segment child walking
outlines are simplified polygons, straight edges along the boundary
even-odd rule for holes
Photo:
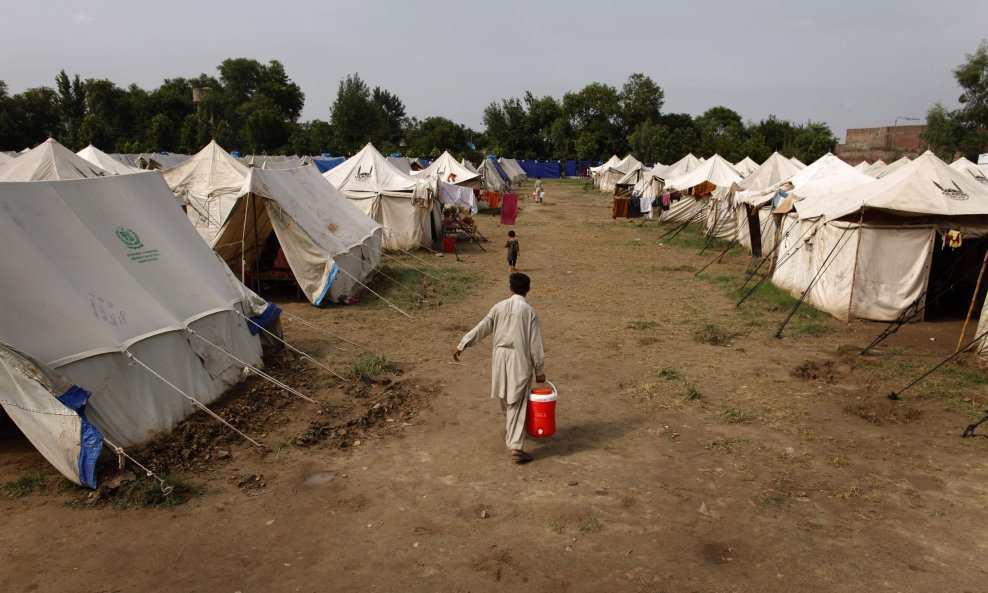
[[[516,270],[515,266],[516,266],[517,259],[520,249],[518,239],[517,241],[515,231],[512,230],[508,232],[508,240],[505,246],[507,250],[507,258],[510,269],[512,272]]]

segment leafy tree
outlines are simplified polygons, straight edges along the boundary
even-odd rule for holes
[[[374,87],[371,96],[372,103],[382,112],[382,127],[376,139],[379,144],[386,142],[396,144],[400,142],[404,132],[402,123],[406,115],[405,105],[398,96],[380,87]]]
[[[58,137],[61,143],[76,150],[83,147],[77,147],[76,135],[86,111],[85,94],[82,83],[78,74],[71,81],[65,71],[61,70],[56,77],[57,103],[62,129]]]
[[[723,106],[718,106],[707,110],[704,114],[696,118],[696,124],[700,132],[700,150],[703,157],[711,156],[717,154],[732,162],[736,162],[744,158],[745,148],[747,137],[746,131],[740,115],[735,111]]]
[[[349,154],[355,153],[367,143],[374,140],[385,126],[384,113],[372,100],[371,91],[358,74],[354,73],[341,80],[336,98],[331,108],[331,124],[334,134],[333,152]]]
[[[963,90],[958,100],[962,106],[961,111],[964,118],[978,136],[982,135],[988,125],[988,40],[982,40],[975,54],[966,54],[967,61],[954,70],[955,78]]]
[[[923,139],[934,153],[942,159],[949,162],[953,160],[958,152],[965,152],[967,157],[976,156],[977,148],[972,141],[970,132],[964,121],[963,113],[959,110],[949,111],[939,102],[928,110],[926,118],[926,128],[923,135]],[[969,152],[965,149],[975,148]]]
[[[664,103],[664,90],[646,75],[639,73],[633,73],[626,81],[619,96],[620,108],[620,118],[625,131],[630,134],[634,132],[637,127],[650,122],[657,123]]]
[[[426,155],[432,157],[440,156],[444,150],[448,151],[457,158],[465,158],[470,151],[467,145],[469,138],[465,127],[443,117],[430,117],[419,122],[412,120],[412,127],[407,130],[407,153],[415,155]]]
[[[837,142],[829,126],[823,123],[806,122],[807,124],[800,126],[796,129],[793,142],[794,154],[798,159],[807,164],[816,160],[833,150]]]
[[[576,150],[578,158],[592,158],[607,154],[624,152],[627,144],[622,131],[620,119],[620,98],[616,88],[597,82],[586,85],[581,91],[564,94],[562,105],[564,114],[568,119],[577,138]],[[597,150],[592,154],[588,152],[595,145]]]

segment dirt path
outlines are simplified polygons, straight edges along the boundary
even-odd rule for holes
[[[982,527],[988,522],[988,440],[957,438],[961,427],[986,404],[985,376],[962,366],[896,404],[883,397],[950,352],[959,323],[923,324],[905,328],[869,358],[852,354],[882,329],[878,324],[845,324],[823,317],[798,317],[782,341],[770,338],[785,312],[766,300],[737,310],[727,290],[742,276],[746,258],[732,255],[697,279],[693,273],[714,255],[698,256],[693,240],[656,241],[665,228],[610,220],[609,200],[574,183],[549,181],[545,205],[525,204],[516,228],[522,248],[518,267],[534,278],[530,301],[542,317],[547,353],[546,375],[560,388],[557,437],[531,445],[536,461],[523,467],[509,463],[497,403],[489,398],[489,342],[466,353],[463,367],[451,363],[450,350],[491,304],[507,296],[502,227],[492,217],[479,216],[488,252],[460,243],[462,263],[432,257],[438,265],[476,273],[481,279],[460,299],[416,311],[412,320],[372,303],[321,310],[293,302],[286,310],[382,352],[405,368],[397,383],[415,407],[381,413],[380,431],[338,433],[302,447],[296,438],[319,424],[319,415],[303,401],[285,404],[255,431],[273,446],[268,454],[233,440],[188,478],[204,485],[201,496],[172,509],[73,508],[74,492],[45,491],[16,499],[0,497],[5,529],[0,534],[0,591],[636,591],[985,591],[988,578]],[[0,483],[33,471],[51,473],[30,446],[15,438],[0,442]],[[348,357],[328,338],[290,322],[285,336],[340,369]],[[295,371],[322,402],[346,397],[337,382],[307,368]],[[388,386],[359,395],[373,399]]]

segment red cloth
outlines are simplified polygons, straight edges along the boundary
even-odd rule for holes
[[[501,225],[514,225],[517,213],[518,205],[518,195],[506,193],[502,195],[501,216]]]
[[[487,195],[488,207],[492,209],[499,207],[500,199],[501,195],[497,192],[487,191]]]
[[[290,269],[289,263],[285,255],[283,250],[279,247],[276,257],[273,263],[273,269]]]

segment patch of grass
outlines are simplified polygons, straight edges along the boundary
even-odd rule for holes
[[[718,346],[729,346],[736,334],[716,324],[708,322],[697,327],[693,333],[694,340],[701,343]]]
[[[382,355],[376,353],[364,351],[359,354],[357,358],[348,368],[353,377],[366,383],[376,382],[383,374],[398,374],[402,370],[399,365]]]
[[[735,437],[729,437],[727,438],[710,440],[705,447],[705,449],[725,454],[735,454],[741,452],[743,445],[748,442],[746,439]]]
[[[786,506],[788,502],[785,496],[777,494],[761,493],[763,494],[757,494],[751,498],[756,505],[756,506],[764,508],[782,508]]]
[[[697,382],[690,380],[684,380],[684,391],[681,400],[687,403],[699,403],[703,401],[703,396],[698,387]]]
[[[581,521],[579,528],[582,533],[587,534],[599,533],[604,527],[604,523],[596,517],[591,516]]]
[[[559,521],[551,521],[548,525],[548,529],[552,532],[558,534],[562,534],[565,530],[565,524]]]
[[[41,474],[31,474],[5,483],[0,487],[0,491],[2,491],[4,496],[15,499],[24,497],[34,491],[43,489],[43,480]]]
[[[201,488],[179,477],[178,476],[162,476],[163,484],[152,478],[141,478],[122,487],[116,498],[116,507],[121,508],[144,507],[169,508],[183,504],[201,492]]]
[[[658,376],[664,379],[673,380],[681,378],[680,373],[676,370],[668,367],[664,367],[658,372]]]
[[[657,326],[657,322],[648,320],[633,320],[628,322],[626,327],[629,329],[640,330],[647,330],[653,328]]]
[[[479,281],[480,275],[450,266],[437,268],[417,259],[406,257],[399,259],[409,265],[403,265],[388,258],[388,263],[377,267],[380,272],[372,286],[375,292],[404,310],[437,306],[464,298]],[[363,297],[363,301],[368,306],[377,308],[390,306],[375,295],[368,293]],[[424,253],[418,256],[424,259],[434,257]]]
[[[696,272],[696,266],[689,264],[682,264],[680,265],[674,265],[676,266],[669,265],[653,266],[653,271],[664,272]]]
[[[839,469],[845,467],[849,464],[849,460],[846,455],[840,454],[836,454],[831,457],[830,464],[834,467]]]
[[[739,424],[751,421],[753,417],[752,414],[739,407],[733,407],[723,410],[718,418],[722,423],[729,424]]]

